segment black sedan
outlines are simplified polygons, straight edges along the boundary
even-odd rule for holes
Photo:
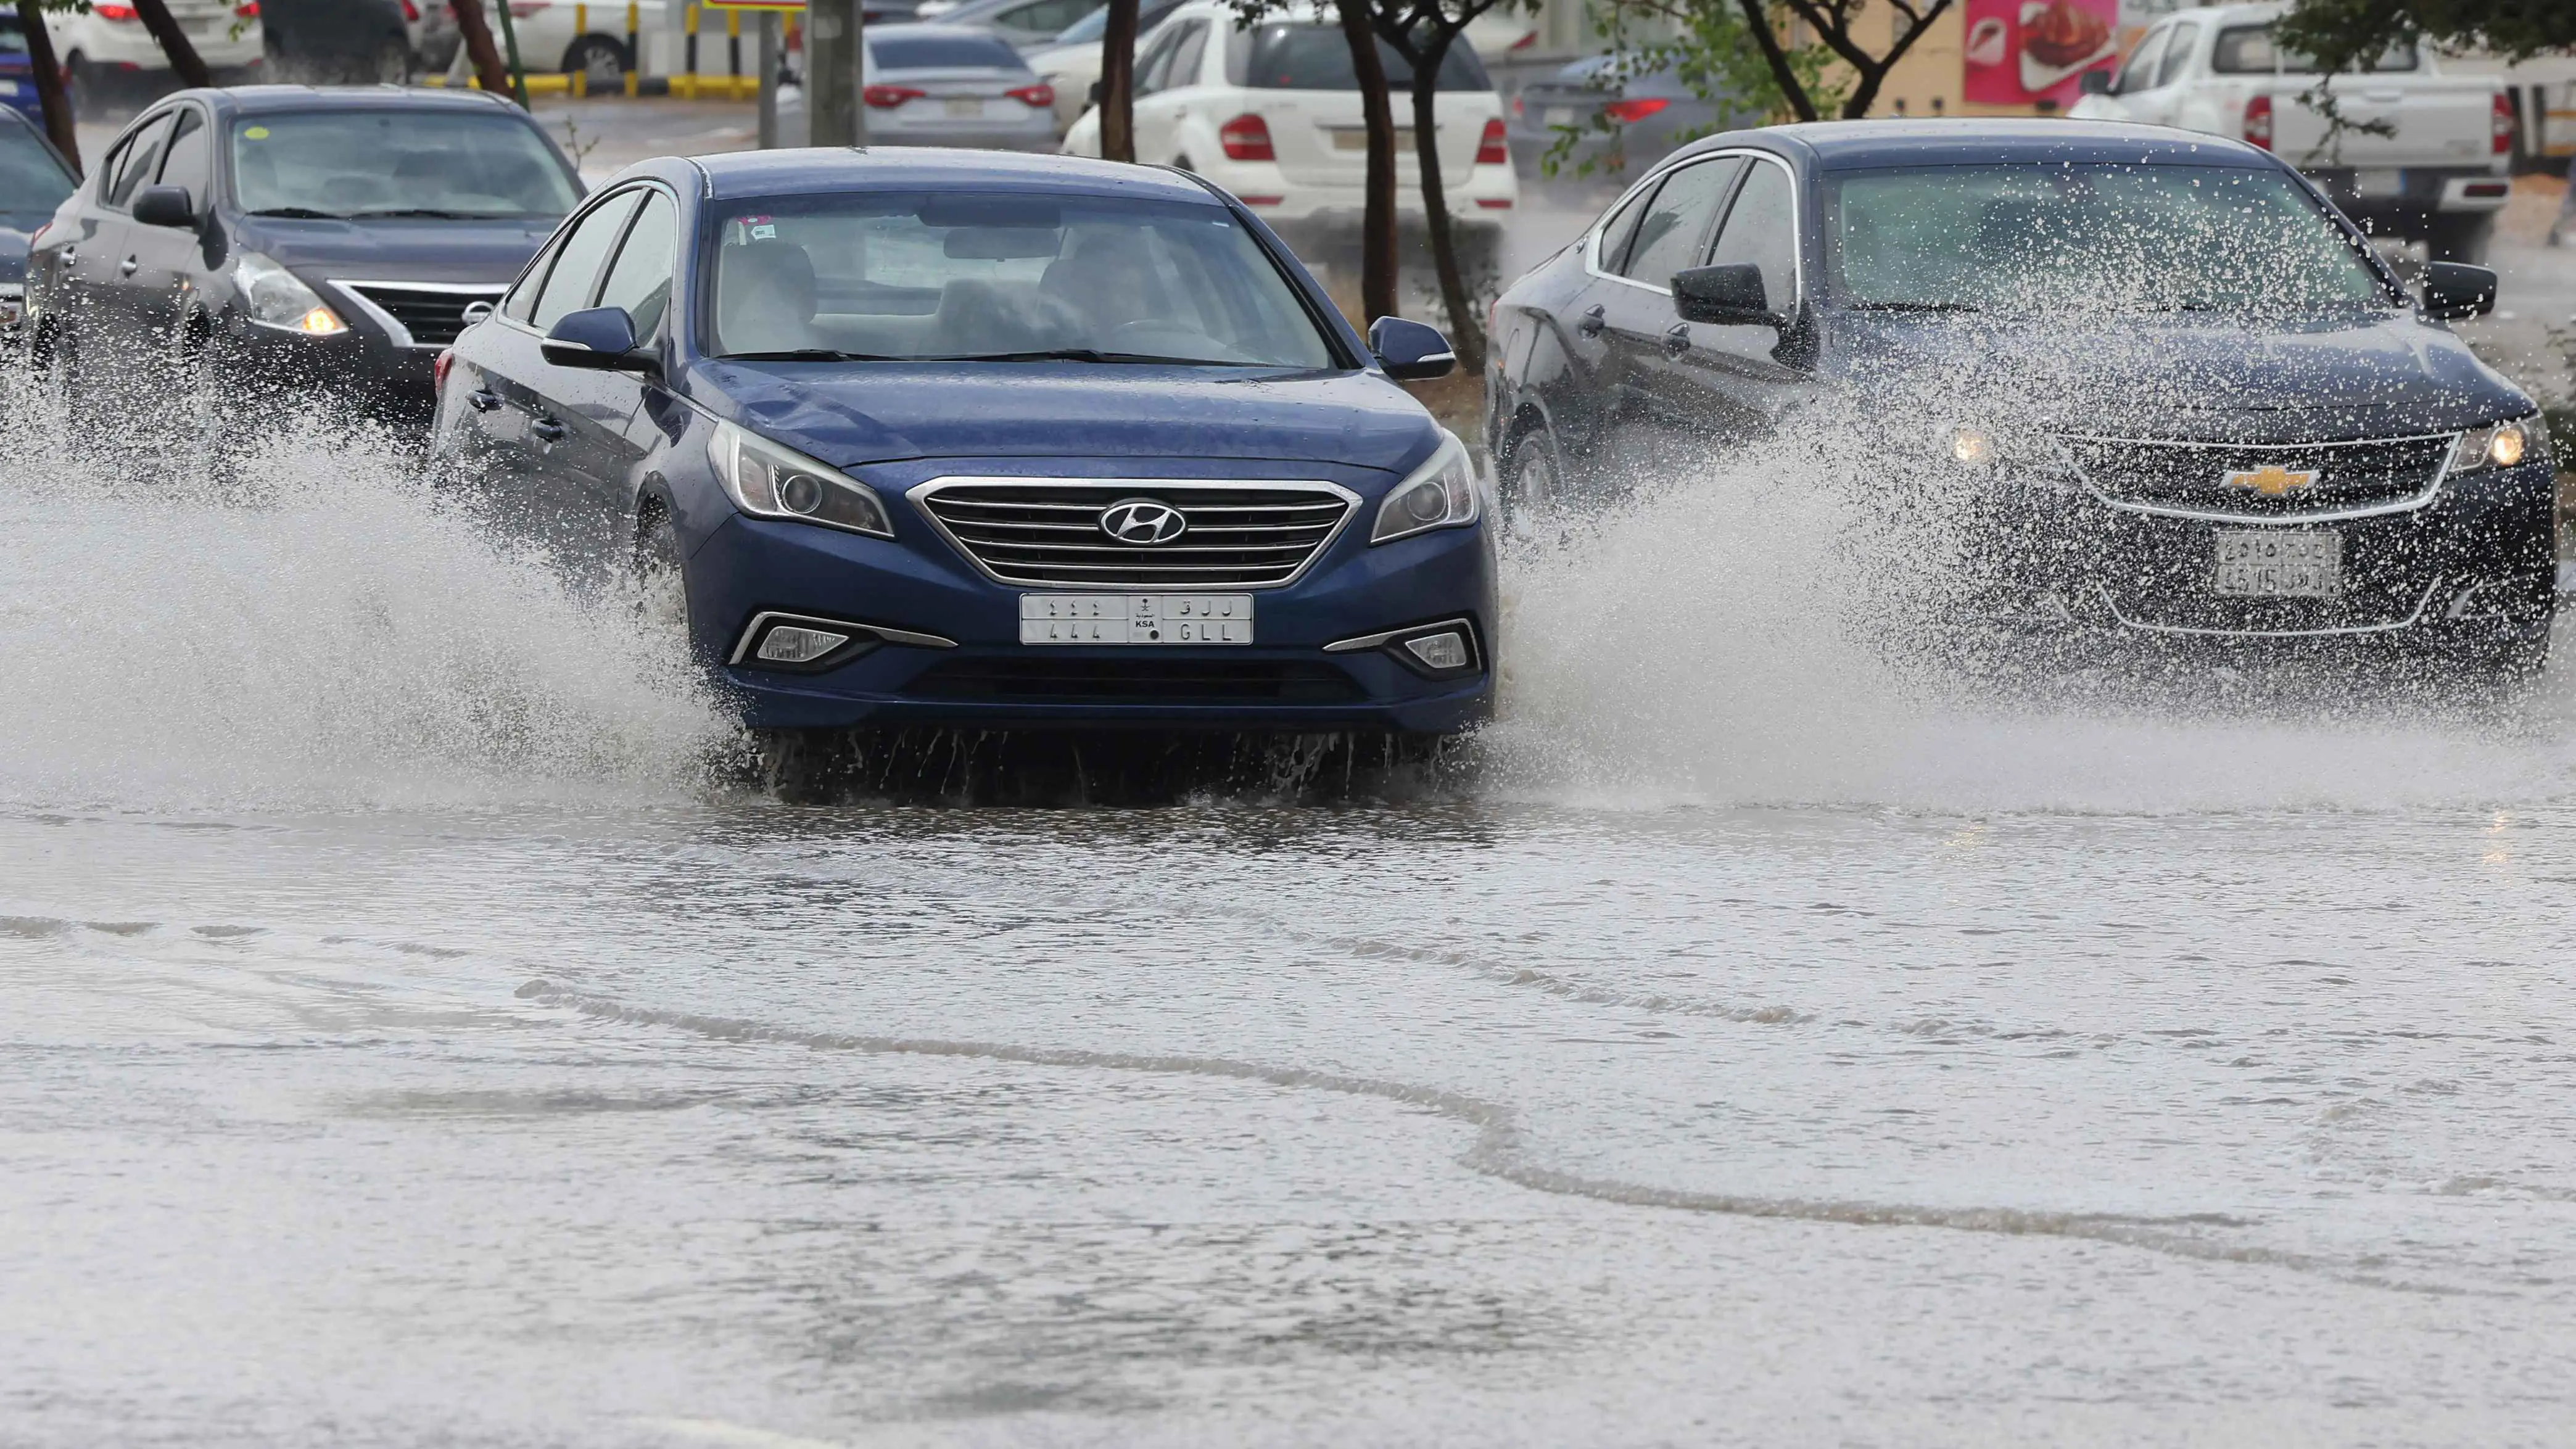
[[[37,358],[71,382],[177,366],[181,381],[296,398],[424,427],[433,405],[432,361],[471,318],[487,311],[582,193],[574,167],[521,110],[482,95],[265,86],[180,92],[146,111],[103,153],[104,159],[34,240],[26,296]]]
[[[0,107],[0,346],[16,340],[23,303],[23,276],[30,238],[78,184],[78,176],[35,124],[14,109]]]
[[[2135,125],[1960,120],[1813,124],[1729,133],[1687,147],[1631,189],[1577,242],[1505,291],[1490,356],[1488,433],[1509,510],[1582,507],[1763,441],[1860,440],[1845,460],[1876,497],[1930,500],[1962,557],[1964,612],[2074,648],[2093,642],[2402,641],[2469,665],[2524,676],[2545,661],[2556,594],[2550,445],[2534,401],[2480,362],[2446,324],[2493,306],[2495,274],[2449,262],[2429,265],[2419,300],[2318,191],[2270,153],[2231,141]],[[1783,474],[1822,487],[1811,466]]]

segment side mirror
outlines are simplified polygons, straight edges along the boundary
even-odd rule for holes
[[[132,202],[132,215],[137,223],[148,226],[183,228],[196,226],[197,218],[192,200],[186,188],[173,185],[155,185],[143,189]]]
[[[2491,269],[2466,264],[2435,261],[2427,264],[2422,279],[2423,310],[2427,316],[2442,320],[2460,320],[2484,315],[2494,308],[2498,284],[2498,274]]]
[[[638,348],[632,317],[621,307],[601,307],[570,312],[561,318],[540,346],[546,362],[559,366],[603,370],[616,370],[655,366],[652,356]]]
[[[1766,290],[1759,268],[1752,264],[1731,264],[1694,268],[1675,274],[1671,284],[1677,314],[1685,321],[1725,325],[1765,325],[1785,328],[1789,319],[1770,310]]]
[[[1104,82],[1096,80],[1090,84],[1087,92],[1086,103],[1088,108],[1097,108],[1102,104],[1104,93]]]
[[[1423,381],[1447,376],[1456,366],[1456,356],[1448,340],[1434,327],[1390,315],[1379,319],[1370,327],[1369,340],[1371,350],[1389,377],[1400,381]]]
[[[2084,71],[2078,78],[2078,90],[2081,95],[2095,96],[2112,94],[2114,74],[2105,68]]]

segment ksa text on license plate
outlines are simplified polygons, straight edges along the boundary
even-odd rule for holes
[[[1250,645],[1253,641],[1253,596],[1246,595],[1099,594],[1022,594],[1019,637],[1024,645]]]
[[[2341,535],[2331,530],[2218,530],[2215,534],[2213,593],[2226,596],[2331,598],[2340,595],[2342,579]]]

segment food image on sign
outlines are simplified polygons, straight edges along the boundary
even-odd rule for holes
[[[1972,103],[2027,104],[2045,99],[2070,104],[2077,93],[2076,78],[2086,70],[2111,66],[2119,56],[2119,0],[1967,0],[1963,49],[1964,98]]]

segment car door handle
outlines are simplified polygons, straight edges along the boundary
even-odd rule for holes
[[[118,270],[120,276],[129,277],[138,269],[139,261],[138,256],[129,256],[119,263]]]
[[[1597,304],[1585,310],[1577,323],[1577,331],[1586,338],[1598,337],[1606,325],[1606,310],[1604,306]]]
[[[501,404],[501,398],[496,394],[486,389],[477,389],[467,394],[467,400],[470,406],[480,412],[490,412],[496,410]]]
[[[550,444],[559,442],[568,436],[568,428],[561,422],[550,417],[540,417],[530,424],[530,432],[542,441]]]
[[[1663,345],[1666,352],[1671,355],[1678,355],[1688,350],[1690,346],[1690,336],[1688,323],[1676,323],[1663,334]]]

